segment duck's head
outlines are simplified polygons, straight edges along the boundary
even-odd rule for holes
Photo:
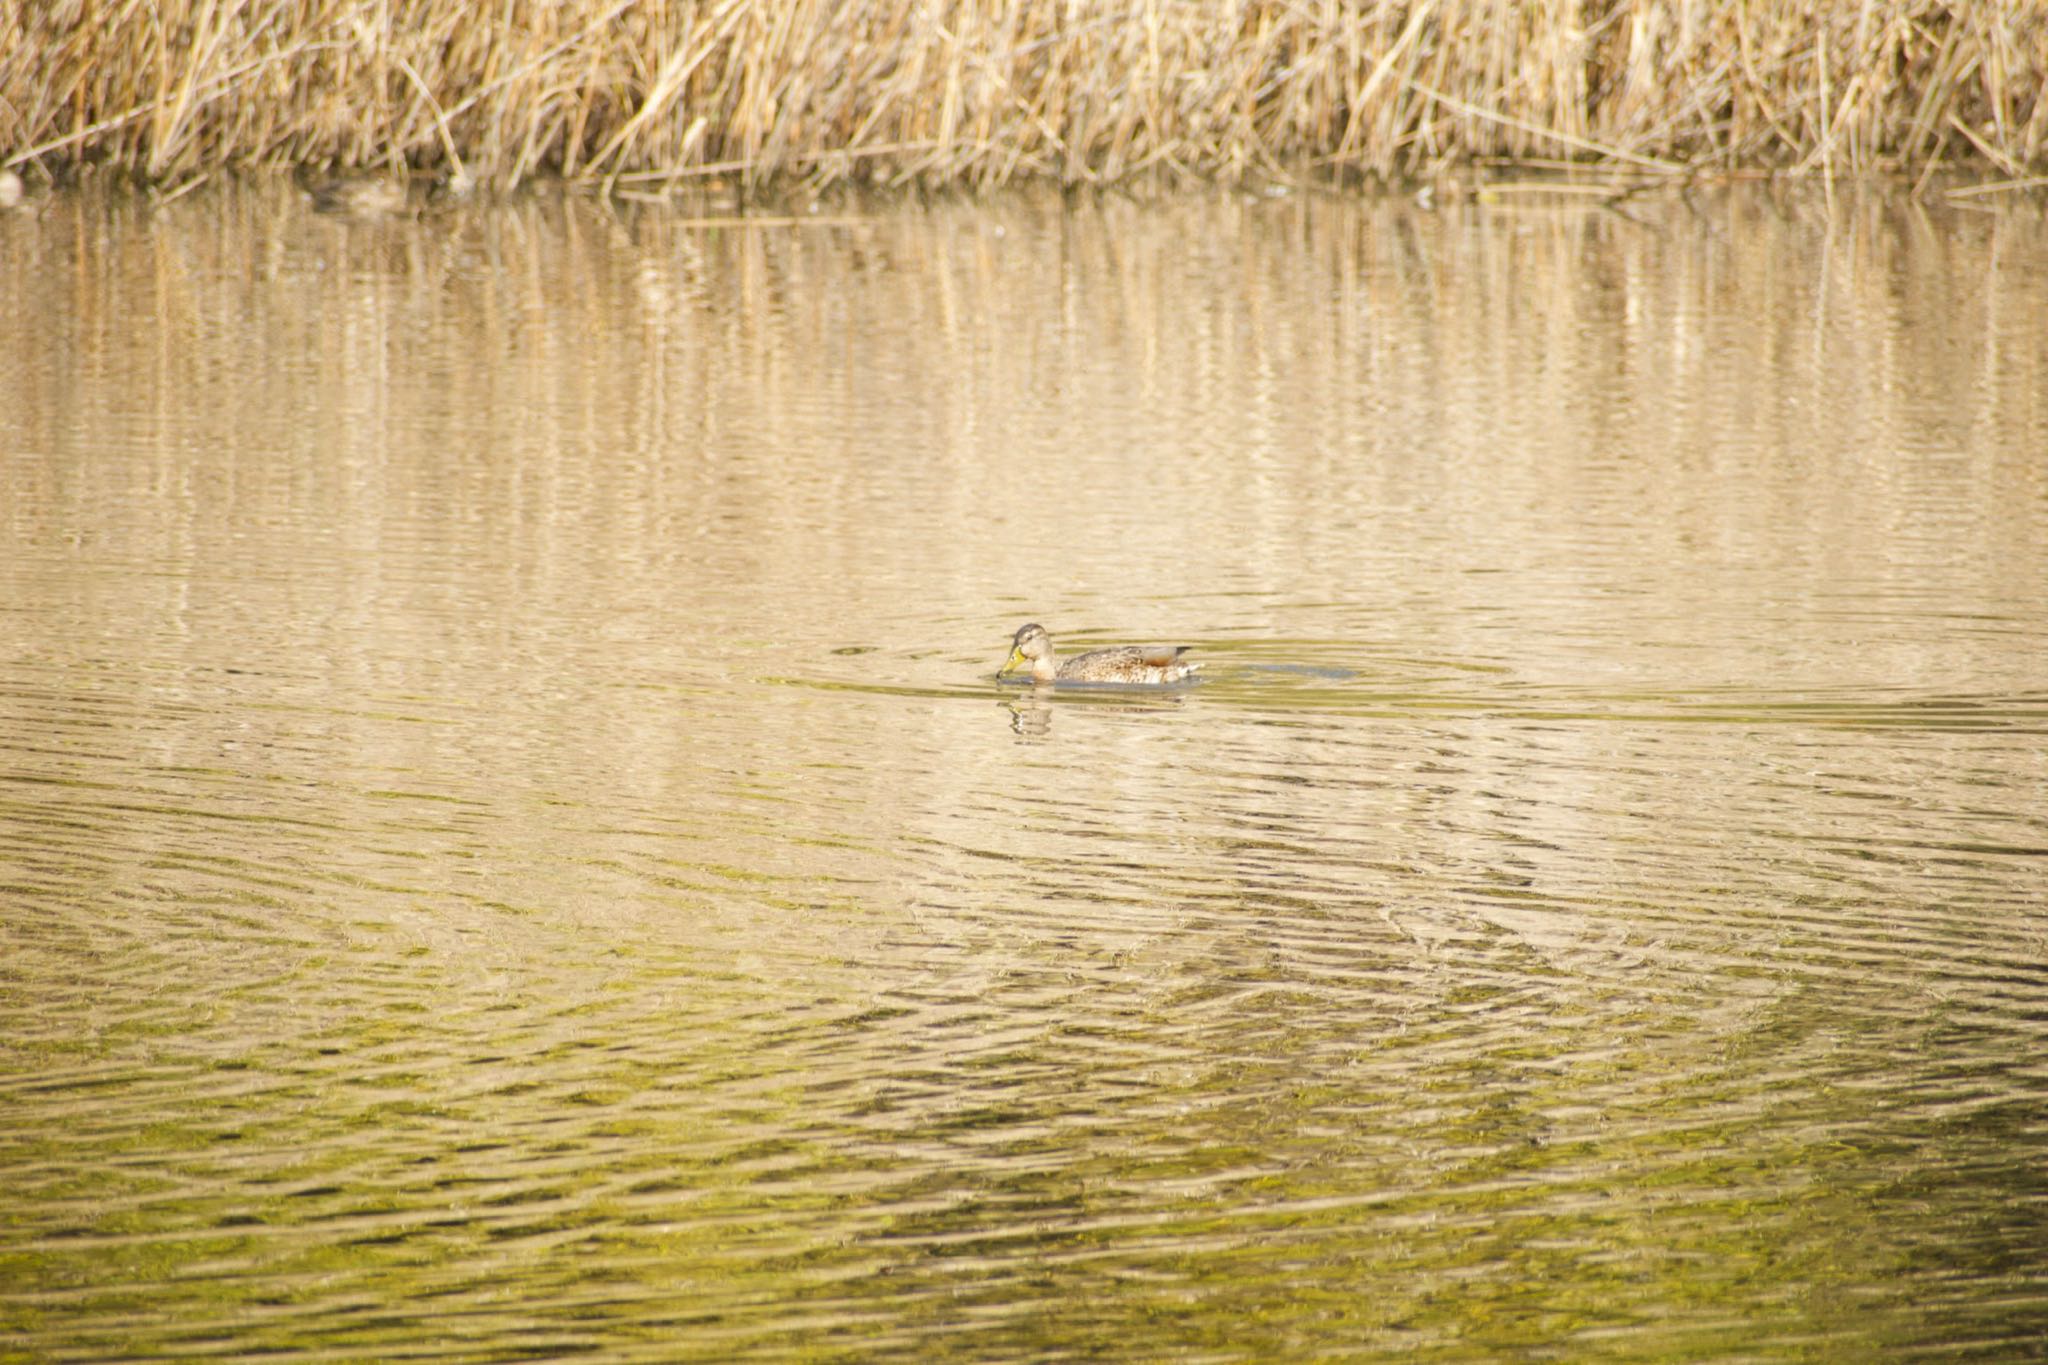
[[[1034,663],[1039,659],[1049,657],[1052,652],[1052,643],[1049,635],[1041,625],[1030,623],[1021,627],[1014,635],[1011,653],[1002,671],[1007,672],[1022,663]]]

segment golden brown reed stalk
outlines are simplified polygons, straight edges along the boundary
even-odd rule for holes
[[[0,0],[0,164],[112,164],[166,185],[225,167],[377,166],[474,175],[503,189],[542,172],[611,183],[708,175],[987,186],[1026,176],[1100,184],[1146,175],[1284,176],[1303,168],[1401,178],[1480,158],[1538,159],[1651,170],[1768,168],[1837,173],[1962,163],[2017,178],[2040,166],[2048,139],[2048,7],[2030,0],[1781,0],[1729,5],[1680,0],[762,0],[100,0]]]

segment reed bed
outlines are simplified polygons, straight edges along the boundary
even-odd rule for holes
[[[2048,6],[2037,0],[1780,0],[1727,4],[1701,0],[1217,0],[251,0],[0,0],[0,162],[61,175],[82,165],[113,166],[166,186],[229,167],[402,167],[509,187],[540,174],[619,185],[725,175],[745,180],[993,186],[1024,177],[1108,185],[1150,175],[1250,178],[1318,173],[1403,180],[1490,158],[1672,173],[1761,169],[1838,173],[1957,165],[2018,180],[2041,167],[2048,138]]]

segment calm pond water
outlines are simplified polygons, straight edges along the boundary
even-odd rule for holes
[[[1578,197],[1453,204],[1198,194],[1154,204],[1014,198],[737,223],[548,198],[382,222],[319,217],[287,186],[241,186],[149,207],[88,195],[0,217],[0,1355],[1125,1359],[2043,1356],[2048,1337],[2048,233],[2043,204],[1711,190],[1604,210]],[[1035,693],[992,676],[1027,619],[1072,646],[1160,639],[1192,644],[1206,681],[1165,694]]]

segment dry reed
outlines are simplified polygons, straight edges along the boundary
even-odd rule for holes
[[[62,173],[83,163],[119,167],[166,186],[225,167],[385,166],[470,175],[504,189],[540,173],[611,183],[709,176],[988,186],[1023,177],[1110,184],[1153,173],[1240,177],[1321,171],[1392,178],[1427,175],[1475,158],[1560,161],[1657,172],[1767,168],[1829,174],[1956,164],[2017,178],[2041,166],[2048,137],[2048,6],[2037,0],[1775,0],[1727,5],[1694,0],[1217,0],[496,0],[0,0],[0,162]]]

